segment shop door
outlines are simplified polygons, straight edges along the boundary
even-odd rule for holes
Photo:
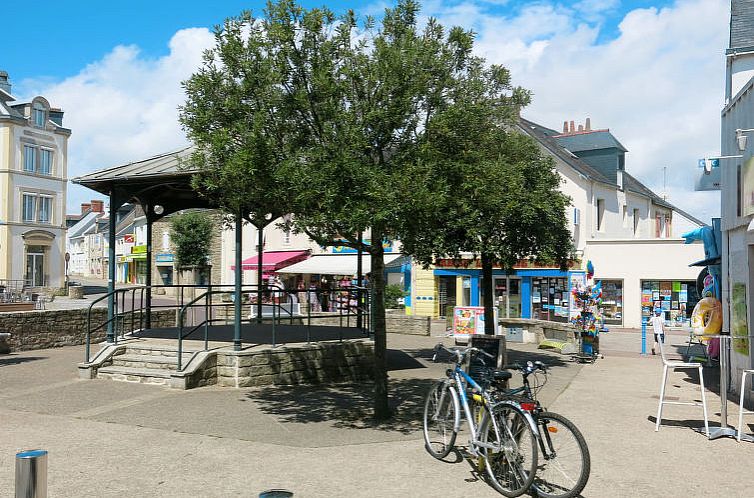
[[[453,309],[456,305],[456,276],[447,277],[449,276],[443,276],[439,278],[438,286],[439,310],[439,316],[453,316]]]
[[[25,278],[27,285],[34,287],[39,287],[44,286],[44,253],[27,253],[26,260],[26,273]]]
[[[498,309],[498,316],[501,318],[521,318],[521,312],[520,277],[497,277],[494,281],[494,296],[495,304]]]

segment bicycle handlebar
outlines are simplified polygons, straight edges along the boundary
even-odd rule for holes
[[[495,358],[495,356],[490,354],[485,351],[478,348],[469,346],[464,348],[449,348],[442,344],[443,343],[438,343],[434,348],[434,354],[432,359],[433,363],[435,360],[436,362],[437,354],[440,350],[444,350],[449,353],[457,357],[457,363],[462,363],[465,356],[470,353],[480,353],[490,358]]]
[[[512,364],[504,366],[503,369],[515,370],[519,370],[524,376],[528,376],[538,370],[540,370],[546,374],[548,369],[547,365],[540,361],[527,361],[527,363],[523,366],[517,363]]]

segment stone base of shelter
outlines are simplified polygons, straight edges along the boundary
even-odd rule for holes
[[[80,377],[86,379],[103,378],[131,382],[162,384],[177,389],[188,389],[210,385],[229,387],[250,387],[272,385],[285,385],[364,381],[373,379],[374,359],[373,341],[367,339],[349,339],[308,343],[293,343],[282,346],[260,345],[247,347],[240,351],[234,351],[230,345],[215,346],[206,351],[191,347],[196,344],[185,343],[181,360],[183,369],[177,370],[178,355],[176,347],[162,342],[131,339],[116,345],[106,345],[87,363],[78,364]]]

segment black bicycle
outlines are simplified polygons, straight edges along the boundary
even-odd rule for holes
[[[508,388],[505,383],[491,379],[491,396],[495,399],[508,399],[517,401],[522,408],[532,415],[538,428],[539,457],[537,469],[532,488],[540,498],[571,498],[579,495],[586,485],[590,474],[590,456],[587,444],[582,434],[572,421],[557,413],[546,411],[537,399],[536,394],[547,382],[547,366],[539,361],[529,362],[524,365],[513,364],[505,368],[521,372],[523,385],[517,388]],[[534,379],[534,386],[531,385],[530,378]]]

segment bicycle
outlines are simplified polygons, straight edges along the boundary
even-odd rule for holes
[[[518,497],[530,488],[534,479],[537,465],[536,426],[531,415],[523,410],[514,400],[493,401],[488,393],[460,367],[468,355],[481,353],[491,357],[488,353],[472,347],[450,349],[439,343],[435,348],[434,360],[441,349],[455,355],[455,366],[446,371],[446,378],[437,382],[430,390],[425,401],[423,429],[426,450],[435,458],[443,459],[452,451],[461,423],[459,411],[463,410],[470,434],[468,449],[470,454],[483,460],[489,482],[495,490],[510,498]],[[492,375],[497,379],[510,378],[510,372],[498,371]],[[469,404],[469,397],[474,404],[474,411]]]
[[[579,429],[567,418],[557,413],[546,411],[537,399],[536,394],[547,382],[547,366],[539,361],[529,362],[524,365],[510,365],[505,368],[519,370],[523,379],[523,386],[513,389],[508,389],[499,382],[494,382],[490,392],[493,398],[504,400],[516,400],[524,410],[531,414],[538,428],[539,458],[537,471],[532,486],[540,498],[571,498],[578,495],[586,486],[590,471],[590,456],[587,444]],[[540,371],[546,379],[532,388],[528,377],[533,374],[536,379]]]

